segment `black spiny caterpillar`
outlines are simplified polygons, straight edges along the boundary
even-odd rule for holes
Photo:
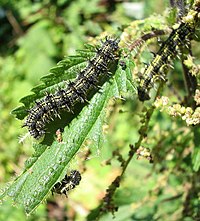
[[[199,0],[195,3],[195,5],[194,10],[190,10],[187,15],[183,19],[176,29],[173,30],[168,38],[165,42],[163,42],[159,50],[156,54],[154,58],[145,70],[139,84],[138,89],[138,96],[140,101],[150,100],[149,91],[153,85],[156,80],[165,80],[165,76],[163,70],[173,57],[177,55],[178,53],[178,48],[181,46],[187,45],[187,41],[189,40],[191,35],[194,33],[196,24],[197,22],[199,10]]]
[[[73,170],[71,171],[69,176],[66,174],[64,178],[59,182],[56,183],[52,189],[52,193],[63,194],[67,196],[67,192],[70,190],[74,189],[78,184],[79,186],[79,184],[81,180],[81,176],[80,172],[76,170]]]
[[[56,93],[52,94],[48,94],[43,98],[36,102],[36,104],[31,108],[23,126],[29,127],[28,128],[30,135],[37,139],[41,138],[45,133],[45,128],[48,123],[54,120],[54,118],[59,117],[62,110],[74,113],[73,112],[73,107],[78,103],[83,103],[88,102],[88,93],[92,90],[99,87],[99,83],[102,78],[106,80],[106,77],[109,76],[109,69],[108,67],[111,61],[115,60],[116,58],[115,54],[119,47],[118,46],[119,41],[115,39],[106,38],[101,47],[96,49],[96,55],[90,60],[85,68],[81,71],[77,77],[74,82],[70,82],[64,89],[59,89]]]

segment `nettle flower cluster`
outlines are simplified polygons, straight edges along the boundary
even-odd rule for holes
[[[171,116],[176,117],[180,117],[185,121],[188,126],[191,125],[196,125],[200,123],[200,107],[196,107],[196,109],[194,110],[190,107],[185,107],[177,103],[178,104],[171,104],[171,103],[168,97],[162,96],[163,97],[158,97],[154,103],[154,104],[156,108],[162,110],[160,111],[164,111]],[[200,103],[200,90],[197,89],[195,93],[194,99],[196,103],[196,105],[199,105]]]

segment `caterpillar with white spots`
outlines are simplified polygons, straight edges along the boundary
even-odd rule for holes
[[[116,39],[113,39],[106,37],[105,41],[103,42],[101,47],[96,49],[96,53],[94,57],[90,59],[86,67],[82,70],[80,72],[75,80],[66,85],[66,87],[62,89],[58,89],[58,91],[53,94],[46,94],[46,96],[38,101],[36,101],[34,106],[28,111],[29,113],[27,117],[23,126],[27,127],[29,131],[30,135],[37,139],[41,138],[46,132],[46,125],[52,121],[56,118],[60,116],[61,111],[65,111],[73,113],[74,106],[78,103],[88,103],[88,94],[94,89],[98,89],[100,86],[100,81],[103,77],[105,79],[110,76],[109,69],[109,65],[112,61],[116,60],[116,54],[119,48],[118,43],[120,42]]]
[[[150,100],[149,92],[152,87],[157,80],[165,80],[165,77],[163,69],[165,69],[168,64],[169,64],[170,60],[178,54],[178,47],[186,45],[187,47],[187,42],[195,31],[195,26],[197,25],[198,17],[199,17],[200,5],[199,1],[197,1],[194,6],[194,10],[190,10],[187,15],[183,18],[181,23],[179,24],[177,28],[173,29],[173,30],[168,38],[165,42],[163,42],[159,50],[149,65],[147,66],[142,75],[139,85],[137,89],[138,93],[138,97],[140,101]]]
[[[63,194],[67,196],[68,191],[72,190],[73,189],[78,185],[79,185],[80,182],[82,178],[80,172],[76,170],[72,170],[69,175],[66,174],[64,178],[59,182],[58,182],[54,185],[52,189],[52,193]]]

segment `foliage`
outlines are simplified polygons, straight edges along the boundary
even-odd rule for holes
[[[3,202],[0,212],[0,220],[5,220],[6,214],[10,214],[9,220],[15,220],[18,216],[22,221],[26,219],[21,207],[30,215],[29,220],[62,220],[74,213],[71,218],[75,220],[111,220],[113,216],[118,220],[198,220],[200,216],[199,189],[200,154],[199,127],[199,55],[197,38],[192,41],[191,50],[180,49],[180,58],[172,60],[174,68],[167,76],[169,83],[158,82],[157,88],[151,90],[152,99],[144,103],[138,102],[136,89],[138,82],[139,74],[144,67],[144,63],[149,62],[152,58],[150,50],[157,51],[159,47],[156,37],[161,37],[164,41],[168,37],[172,27],[176,22],[176,9],[166,12],[161,15],[151,15],[145,19],[132,21],[122,13],[122,3],[116,3],[111,6],[109,1],[92,1],[90,8],[87,1],[40,1],[32,3],[28,1],[2,1],[2,10],[10,9],[11,13],[4,17],[4,35],[10,38],[4,38],[4,45],[1,49],[2,56],[0,60],[1,73],[0,77],[3,83],[0,93],[2,97],[1,139],[1,174],[0,179],[6,183],[15,172],[19,175],[7,186],[2,194]],[[77,74],[86,64],[88,59],[94,55],[95,47],[90,45],[83,45],[89,35],[89,44],[98,45],[94,35],[100,40],[111,33],[120,37],[120,49],[117,60],[111,70],[112,76],[91,99],[89,104],[77,106],[75,114],[66,113],[61,115],[61,120],[57,120],[48,126],[48,132],[44,140],[36,141],[25,136],[20,139],[23,143],[17,144],[17,136],[26,133],[26,129],[15,130],[23,124],[9,116],[9,111],[18,104],[18,100],[23,97],[20,101],[24,105],[17,108],[12,112],[18,119],[23,120],[27,114],[26,110],[30,108],[35,101],[43,97],[46,92],[52,92],[65,85],[65,81],[75,78]],[[59,196],[51,196],[51,190],[55,183],[63,178],[68,170],[77,169],[81,171],[83,178],[80,185],[74,191],[69,194],[69,199]],[[19,23],[15,27],[15,35],[11,35],[9,24],[9,17],[16,18]],[[56,140],[56,128],[65,127],[62,137],[63,143]],[[10,202],[6,196],[10,196],[21,208],[11,210]],[[185,74],[189,74],[189,80],[196,83],[191,92]],[[73,56],[68,56],[61,60],[64,55],[73,53],[78,48],[82,48]],[[24,97],[29,91],[32,86],[32,94]],[[8,51],[4,50],[10,45],[14,45]],[[58,217],[54,214],[54,210],[58,210]],[[41,83],[35,86],[41,76]],[[22,156],[25,151],[29,157]],[[42,76],[49,70],[49,75]],[[22,174],[22,169],[24,160],[25,164]],[[198,27],[196,33],[198,38]]]

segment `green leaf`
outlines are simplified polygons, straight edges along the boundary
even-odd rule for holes
[[[200,166],[200,149],[196,149],[193,155],[193,167],[194,171],[198,172],[197,171],[199,170]]]
[[[200,138],[199,140],[200,133],[200,129],[197,125],[195,128],[194,126],[194,144],[195,146],[194,151],[192,157],[192,162],[194,171],[198,172],[197,171],[199,170],[200,166]]]
[[[102,131],[102,127],[104,123],[107,103],[111,97],[119,97],[122,92],[127,90],[126,85],[126,71],[121,72],[119,67],[113,78],[104,84],[100,92],[94,95],[89,105],[83,108],[78,117],[74,118],[62,134],[63,138],[63,142],[53,141],[52,145],[46,146],[45,141],[40,144],[34,144],[35,152],[32,157],[27,160],[25,166],[26,167],[24,171],[11,185],[1,197],[1,198],[7,195],[13,198],[16,203],[22,204],[28,214],[32,212],[47,196],[56,182],[65,175],[65,174],[70,162],[81,146],[87,139],[92,139],[94,146],[101,146],[103,138]]]
[[[26,107],[25,106],[22,106],[18,107],[12,110],[11,113],[12,115],[16,115],[19,120],[20,118],[20,120],[24,119],[24,118],[27,114]]]

